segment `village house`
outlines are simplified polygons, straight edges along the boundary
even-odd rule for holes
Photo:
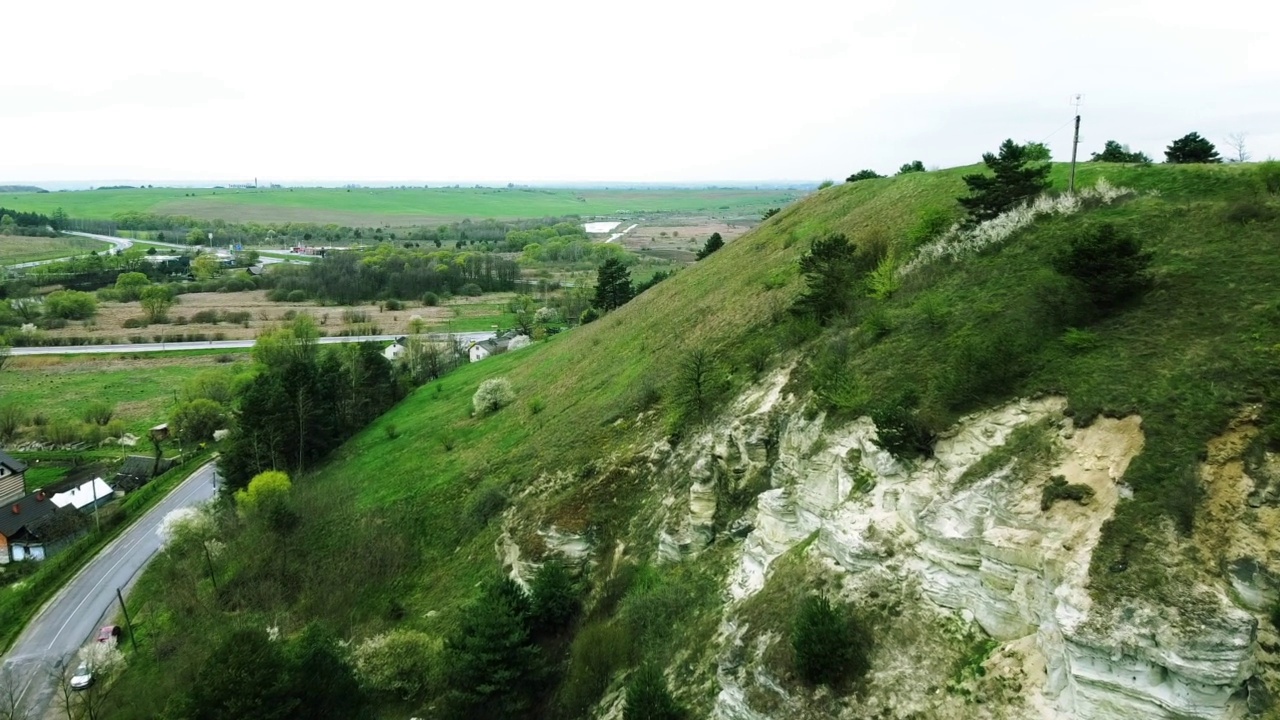
[[[59,507],[70,507],[80,511],[90,510],[99,507],[113,499],[115,491],[101,478],[95,478],[65,492],[54,494],[51,499],[54,504]]]
[[[470,362],[476,362],[492,355],[501,354],[507,350],[510,342],[509,338],[492,338],[475,343],[471,345],[468,352]]]
[[[7,502],[14,498],[21,497],[25,492],[25,473],[27,466],[23,463],[0,451],[0,503]]]
[[[384,349],[383,354],[388,361],[394,362],[400,359],[406,351],[408,343],[407,338],[402,336],[398,338]]]
[[[55,554],[85,531],[87,524],[83,515],[73,508],[60,509],[53,501],[51,496],[41,489],[29,494],[6,502],[0,514],[0,564],[26,560],[42,560]]]

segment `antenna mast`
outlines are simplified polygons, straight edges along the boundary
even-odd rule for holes
[[[1075,94],[1071,102],[1075,109],[1074,128],[1074,134],[1071,158],[1071,165],[1069,187],[1069,193],[1074,194],[1078,145],[1079,143],[1079,134],[1081,117],[1079,109],[1082,101],[1082,94]]]

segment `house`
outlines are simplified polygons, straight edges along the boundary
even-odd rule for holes
[[[0,515],[0,564],[24,560],[42,560],[53,555],[85,531],[87,527],[84,515],[72,508],[60,509],[42,489],[6,503]]]
[[[388,361],[395,362],[407,351],[407,338],[402,336],[398,338],[386,348],[384,349],[383,354]]]
[[[51,499],[54,504],[59,507],[71,507],[78,510],[92,509],[110,501],[114,495],[114,490],[99,477],[65,492],[54,494]]]
[[[25,492],[25,473],[27,466],[23,463],[0,451],[0,503],[6,502],[14,498],[21,497]]]
[[[492,355],[500,354],[506,351],[510,342],[509,338],[492,338],[472,344],[469,349],[469,356],[470,362],[476,362]]]
[[[128,455],[114,477],[112,483],[116,488],[129,492],[145,485],[155,474],[164,472],[175,464],[173,460],[161,458],[157,468],[157,460],[153,457],[138,455]]]

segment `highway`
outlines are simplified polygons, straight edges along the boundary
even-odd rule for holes
[[[53,355],[164,352],[171,351],[250,348],[256,343],[255,339],[183,342],[95,345],[26,347],[12,347],[9,352],[12,356],[35,355]],[[430,340],[443,341],[451,337],[465,345],[494,337],[495,333],[488,332],[432,333],[425,335]],[[401,335],[366,335],[342,337],[321,337],[317,339],[317,344],[327,344],[361,342],[392,342]]]
[[[158,533],[163,518],[170,512],[207,501],[216,494],[214,466],[211,462],[197,470],[102,550],[33,618],[3,660],[3,672],[19,694],[18,702],[26,711],[21,717],[43,718],[58,694],[51,676],[58,663],[70,663],[79,648],[92,640],[98,628],[114,619],[119,611],[116,590],[127,593],[145,565],[161,547],[162,539]]]

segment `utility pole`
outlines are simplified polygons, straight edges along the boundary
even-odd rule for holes
[[[1074,194],[1078,145],[1079,143],[1079,132],[1081,119],[1079,109],[1082,98],[1082,94],[1077,94],[1072,98],[1072,103],[1075,107],[1074,130],[1074,134],[1071,158],[1071,165],[1069,187],[1069,193]]]
[[[117,588],[117,596],[119,600],[123,614],[125,615],[126,623],[129,629],[129,637],[133,648],[136,653],[137,649],[136,635],[124,600],[120,588]]]

